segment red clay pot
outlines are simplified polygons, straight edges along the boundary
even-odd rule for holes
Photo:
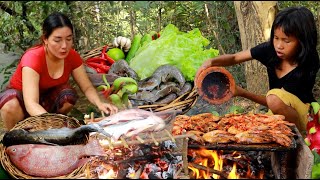
[[[201,73],[197,79],[196,78],[195,86],[196,84],[198,94],[205,100],[211,104],[221,104],[229,100],[233,95],[235,91],[235,81],[233,77],[229,71],[222,67],[210,67],[201,72]]]

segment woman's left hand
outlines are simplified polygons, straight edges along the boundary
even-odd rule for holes
[[[116,113],[118,112],[118,108],[115,106],[109,103],[102,103],[98,106],[99,110],[100,110],[106,113],[107,114],[111,115]]]

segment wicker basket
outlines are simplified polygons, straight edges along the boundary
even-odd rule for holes
[[[91,50],[83,53],[81,56],[84,60],[88,60],[86,59],[94,57],[99,57],[101,55],[103,48],[107,45],[107,47],[106,51],[112,48],[113,48],[113,47],[112,43],[110,43],[108,44],[104,45]]]
[[[59,114],[50,113],[46,113],[38,116],[34,116],[24,119],[26,120],[21,121],[15,125],[13,129],[26,128],[31,129],[28,131],[43,130],[44,130],[52,128],[60,128],[64,127],[75,128],[80,126],[81,125],[79,121],[77,119],[63,115]],[[8,155],[5,152],[6,147],[4,147],[1,143],[0,147],[1,155],[1,163],[3,167],[13,178],[30,179],[39,179],[39,177],[34,177],[26,174],[13,165],[10,160]],[[54,177],[54,179],[67,179],[86,178],[85,175],[85,169],[87,164],[84,165],[76,169],[71,173],[67,175],[62,176]]]
[[[181,110],[181,112],[177,114],[184,114],[194,106],[197,101],[198,97],[198,94],[196,88],[194,87],[191,92],[188,92],[178,97],[174,100],[168,104],[161,104],[145,105],[139,106],[137,107],[141,109],[150,110],[156,112],[170,110]]]

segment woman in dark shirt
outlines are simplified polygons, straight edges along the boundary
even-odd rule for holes
[[[283,10],[278,13],[273,23],[271,31],[270,41],[258,45],[248,50],[241,51],[234,54],[227,54],[206,60],[198,70],[195,78],[195,82],[201,72],[205,69],[212,66],[229,66],[251,60],[256,59],[266,66],[269,79],[269,83],[270,91],[265,95],[258,95],[250,92],[236,85],[236,90],[233,96],[241,96],[268,107],[270,113],[284,115],[286,120],[295,124],[300,131],[304,131],[306,128],[308,111],[311,102],[316,101],[312,94],[312,90],[314,86],[317,73],[319,69],[319,56],[316,49],[317,43],[317,30],[313,15],[311,11],[304,7],[291,7]]]

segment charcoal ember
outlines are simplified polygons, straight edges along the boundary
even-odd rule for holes
[[[167,140],[160,143],[164,145],[160,146],[163,147],[168,150],[175,150],[173,149],[177,148],[176,142],[175,144],[174,142],[170,140]]]
[[[162,179],[162,175],[161,174],[163,173],[159,172],[151,172],[148,174],[148,178],[151,179]]]

